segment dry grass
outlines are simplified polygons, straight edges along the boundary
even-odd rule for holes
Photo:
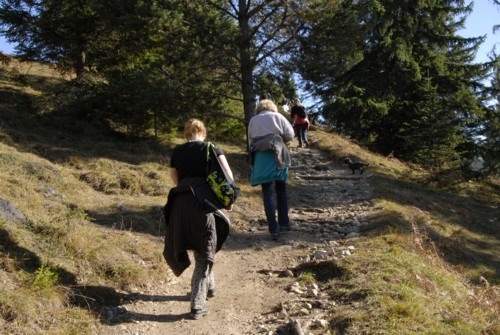
[[[370,164],[370,170],[378,172],[372,179],[375,188],[375,204],[378,209],[370,219],[384,227],[366,238],[356,239],[356,254],[342,265],[355,274],[346,279],[334,279],[331,283],[333,297],[342,303],[335,309],[332,330],[335,334],[496,334],[500,331],[498,320],[500,309],[500,292],[499,285],[500,255],[499,193],[494,191],[498,181],[458,183],[449,188],[433,188],[420,182],[428,180],[429,174],[424,170],[409,166],[400,161],[373,154],[352,143],[347,139],[336,134],[320,131],[310,133],[317,145],[331,153],[332,158],[355,157]]]
[[[25,215],[26,219],[10,222],[0,218],[0,278],[2,282],[0,290],[0,328],[8,333],[37,334],[47,333],[76,334],[92,334],[102,307],[118,299],[122,291],[142,289],[152,282],[165,283],[171,276],[161,257],[163,229],[161,210],[171,184],[167,177],[165,162],[158,150],[146,142],[140,141],[134,145],[124,140],[82,134],[74,135],[46,127],[40,112],[45,91],[65,80],[55,70],[35,64],[14,62],[0,69],[0,95],[7,97],[0,106],[0,199],[6,200]],[[94,291],[82,289],[83,285],[98,291],[107,290],[109,294],[96,304]],[[26,97],[32,104],[19,106],[18,100]]]
[[[164,226],[161,209],[165,203],[168,190],[174,186],[169,177],[167,162],[171,148],[184,141],[178,134],[167,134],[160,145],[144,140],[104,135],[84,124],[86,130],[72,133],[70,129],[52,129],[50,113],[43,110],[45,94],[66,79],[49,68],[36,64],[20,63],[15,60],[10,64],[0,68],[0,96],[9,97],[0,103],[0,199],[6,200],[27,218],[10,223],[0,218],[0,328],[8,333],[37,334],[55,333],[66,334],[92,334],[96,324],[102,322],[100,313],[103,306],[116,304],[128,291],[142,291],[153,285],[163,285],[173,277],[162,257]],[[234,225],[244,225],[249,219],[246,210],[260,204],[260,194],[246,183],[248,167],[246,155],[241,146],[227,144],[223,148],[245,195],[233,210]],[[18,105],[19,98],[26,98],[29,104]]]
[[[0,199],[8,200],[28,218],[11,224],[0,218],[0,329],[8,333],[36,334],[49,333],[72,334],[92,334],[103,305],[119,302],[122,293],[168,282],[172,276],[161,257],[163,227],[160,210],[171,187],[166,160],[171,148],[183,140],[179,137],[169,135],[159,147],[143,140],[129,141],[84,131],[76,136],[62,132],[55,134],[50,127],[37,126],[39,107],[45,104],[39,100],[43,92],[65,78],[52,74],[53,70],[34,66],[16,63],[0,71],[0,96],[15,97],[0,104]],[[311,137],[316,146],[331,153],[332,160],[348,156],[365,161],[377,175],[371,179],[375,186],[375,204],[378,209],[370,219],[384,227],[371,236],[355,239],[356,254],[333,267],[350,275],[332,277],[329,281],[331,298],[338,302],[333,312],[331,333],[337,334],[498,334],[499,292],[499,210],[498,181],[454,185],[452,189],[433,189],[418,182],[427,179],[427,171],[371,153],[338,134],[312,130]],[[232,144],[221,144],[243,191],[232,215],[234,225],[245,228],[251,219],[249,213],[261,208],[260,189],[248,185],[248,161],[243,147]],[[18,111],[17,97],[29,96],[33,104]]]

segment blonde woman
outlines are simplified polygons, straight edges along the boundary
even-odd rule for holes
[[[215,255],[221,248],[229,233],[229,220],[224,211],[214,206],[218,201],[206,181],[206,156],[207,150],[206,129],[202,121],[195,119],[190,119],[185,125],[184,134],[187,142],[174,148],[170,161],[170,175],[176,187],[170,190],[165,208],[165,220],[167,227],[163,256],[176,276],[180,276],[191,264],[187,250],[194,250],[195,266],[191,283],[191,315],[193,319],[198,319],[210,313],[206,303],[206,298],[215,296],[215,279],[213,269],[215,261]],[[220,159],[221,163],[232,177],[232,173],[228,163],[221,149],[217,146],[217,154]]]

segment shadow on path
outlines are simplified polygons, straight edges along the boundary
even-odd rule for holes
[[[115,325],[120,323],[124,323],[132,321],[145,321],[165,323],[171,323],[183,320],[184,319],[190,319],[190,313],[185,313],[176,315],[172,314],[173,315],[166,314],[160,315],[148,314],[136,313],[128,313],[120,318],[120,322],[114,322]]]
[[[102,324],[115,325],[137,321],[168,322],[175,322],[184,319],[189,318],[189,313],[185,313],[177,315],[169,314],[164,314],[160,315],[131,312],[124,307],[137,301],[152,302],[190,301],[190,294],[180,295],[150,295],[138,293],[125,294],[121,293],[110,287],[100,286],[74,286],[72,292],[71,303],[90,310],[99,315],[100,315]]]

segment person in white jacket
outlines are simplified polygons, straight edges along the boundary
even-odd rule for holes
[[[288,175],[288,168],[290,164],[289,155],[286,143],[292,140],[294,136],[294,131],[292,126],[288,120],[277,111],[277,107],[274,102],[268,99],[260,100],[256,107],[256,115],[251,118],[248,129],[248,136],[253,159],[252,158],[251,186],[261,185],[265,212],[268,223],[270,233],[273,240],[278,240],[281,231],[282,232],[291,230],[288,213],[288,202],[286,182]],[[277,201],[275,203],[274,194],[276,190]],[[276,220],[276,208],[278,213],[278,217]]]

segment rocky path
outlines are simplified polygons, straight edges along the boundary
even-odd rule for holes
[[[132,294],[120,307],[111,307],[106,310],[107,323],[95,331],[100,334],[222,334],[327,334],[329,309],[335,304],[322,290],[321,284],[305,283],[296,279],[300,268],[307,270],[307,265],[314,260],[325,261],[341,257],[348,257],[357,251],[351,240],[370,227],[365,216],[374,209],[371,203],[370,171],[352,176],[351,171],[313,147],[300,149],[292,146],[293,167],[290,174],[289,192],[290,217],[293,222],[293,230],[280,238],[277,242],[271,241],[262,212],[245,214],[256,219],[235,227],[223,249],[217,255],[215,270],[218,291],[217,296],[209,300],[210,315],[196,321],[188,319],[191,267],[180,277],[152,286],[148,291]],[[327,273],[335,273],[334,269],[327,269]],[[247,211],[244,207],[236,210]]]

